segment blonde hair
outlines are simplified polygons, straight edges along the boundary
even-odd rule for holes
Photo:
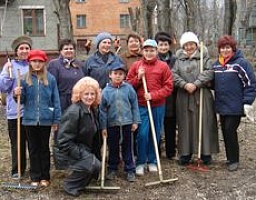
[[[44,61],[44,65],[42,69],[43,70],[41,70],[37,73],[37,77],[40,82],[41,82],[46,86],[48,86],[49,82],[48,83],[47,73],[48,73],[46,68],[46,64]],[[32,84],[32,78],[33,70],[31,64],[29,64],[29,70],[25,77],[26,82],[30,87]]]
[[[92,78],[87,76],[79,80],[74,86],[72,91],[72,95],[71,99],[72,103],[75,103],[81,100],[81,98],[82,92],[83,92],[89,88],[92,88],[95,92],[96,96],[95,100],[92,105],[92,106],[97,107],[99,105],[101,97],[101,93],[99,84],[96,80]]]

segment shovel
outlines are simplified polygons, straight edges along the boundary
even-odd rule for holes
[[[179,179],[177,178],[164,180],[163,177],[161,166],[159,155],[159,152],[157,142],[155,129],[153,117],[151,107],[150,102],[151,101],[147,100],[147,104],[149,117],[150,123],[152,134],[152,135],[154,146],[157,162],[158,171],[159,179],[158,181],[150,182],[145,184],[145,186],[150,186],[159,184],[163,183],[167,183],[171,182],[176,181]],[[144,89],[145,93],[148,93],[146,81],[145,76],[143,76],[142,79]]]

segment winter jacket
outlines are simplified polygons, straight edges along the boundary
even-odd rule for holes
[[[71,105],[62,116],[61,121],[59,126],[58,139],[58,148],[62,153],[70,158],[71,162],[75,165],[76,161],[83,159],[83,155],[87,152],[98,154],[100,153],[99,148],[100,150],[99,137],[100,133],[99,132],[99,126],[98,122],[97,111],[93,108],[90,112],[86,105],[80,101]],[[88,165],[92,162],[88,160]]]
[[[131,67],[128,73],[127,77],[127,81],[132,84],[135,89],[137,93],[139,105],[142,106],[147,106],[147,103],[144,96],[145,92],[143,87],[142,80],[137,79],[138,75],[138,71],[139,67],[144,67],[145,69],[145,77],[146,79],[148,92],[151,94],[151,106],[154,107],[161,106],[165,104],[165,98],[171,94],[173,90],[173,86],[172,73],[168,66],[165,62],[161,61],[156,58],[150,61],[148,61],[143,58],[143,59],[135,62]]]
[[[10,78],[8,73],[7,70],[7,65],[5,64],[0,75],[0,89],[2,93],[7,93],[6,104],[6,111],[7,119],[17,119],[17,104],[14,98],[13,97],[13,91],[14,89],[17,85],[18,70],[19,68],[21,77],[28,72],[29,66],[27,61],[11,60],[12,68],[12,74],[13,78]],[[21,105],[20,114],[22,117],[23,115],[23,105]]]
[[[231,59],[222,67],[218,60],[213,64],[214,74],[215,103],[216,110],[219,114],[224,115],[243,115],[243,104],[252,104],[255,98],[255,75],[252,68],[251,64],[244,58],[241,51],[237,50]]]
[[[171,95],[169,95],[166,99],[165,113],[165,117],[175,117],[176,115],[176,101],[177,91],[176,87],[173,87],[173,91],[172,91]],[[159,53],[158,55],[158,59],[162,61],[167,63],[171,71],[174,66],[176,59],[175,55],[170,51],[166,54],[168,55],[163,55]],[[173,85],[175,85],[174,83]]]
[[[188,155],[197,153],[198,149],[198,133],[200,97],[200,88],[203,92],[202,119],[202,148],[201,150],[203,155],[210,155],[219,152],[219,147],[217,123],[216,114],[214,110],[214,99],[211,91],[208,87],[208,85],[213,79],[214,73],[212,69],[212,65],[208,53],[204,48],[203,61],[203,71],[200,73],[200,49],[197,49],[191,57],[188,56],[182,48],[175,53],[177,58],[173,70],[173,75],[175,84],[177,88],[176,108],[178,131],[178,151],[180,156]],[[189,94],[184,88],[186,83],[194,83],[197,87],[193,94]]]
[[[62,114],[67,108],[67,107],[71,105],[71,98],[72,90],[73,86],[77,83],[77,81],[84,77],[84,74],[82,70],[83,63],[77,60],[73,59],[69,65],[68,60],[64,59],[61,55],[59,58],[51,60],[49,63],[47,68],[50,73],[56,78],[59,94],[60,98],[61,108]]]
[[[137,124],[140,122],[140,118],[138,104],[137,95],[136,93],[130,84],[123,82],[119,87],[115,87],[110,83],[103,89],[102,93],[102,97],[100,107],[100,125],[101,129],[106,129],[107,127],[120,126],[129,125],[134,123]]]
[[[109,71],[113,65],[115,65],[116,62],[121,63],[119,62],[123,63],[123,62],[120,57],[111,52],[103,56],[107,56],[107,62],[105,63],[102,59],[102,55],[100,55],[99,51],[97,51],[90,57],[85,61],[85,65],[83,67],[83,71],[85,76],[89,76],[95,79],[99,82],[100,87],[103,89],[109,81]]]
[[[49,84],[46,86],[38,80],[36,76],[32,74],[32,84],[33,85],[29,86],[24,79],[21,82],[22,91],[21,96],[21,101],[24,105],[24,113],[22,123],[23,125],[32,126],[37,126],[35,125],[44,126],[50,126],[53,124],[59,124],[61,113],[59,97],[56,81],[54,77],[49,73],[47,73],[47,77]]]
[[[121,54],[120,55],[120,56],[122,59],[126,67],[126,68],[128,72],[132,64],[136,61],[140,60],[142,58],[142,54],[140,52],[135,54],[131,54],[127,49],[127,51]]]

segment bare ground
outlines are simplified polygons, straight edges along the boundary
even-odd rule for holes
[[[131,199],[135,200],[140,199],[161,199],[190,200],[195,199],[202,200],[206,199],[212,200],[216,199],[221,200],[256,200],[256,177],[255,173],[256,165],[256,139],[255,134],[256,124],[243,120],[239,128],[240,158],[240,163],[239,170],[234,172],[228,172],[225,168],[225,152],[223,148],[223,140],[220,132],[220,139],[221,153],[214,156],[214,162],[210,167],[208,172],[192,171],[184,167],[179,166],[175,161],[169,161],[162,154],[161,161],[164,180],[169,179],[178,178],[178,180],[169,183],[156,185],[149,187],[145,187],[146,183],[159,180],[158,174],[148,173],[143,177],[137,177],[136,183],[128,183],[125,179],[124,173],[120,170],[118,179],[111,182],[106,182],[106,185],[120,186],[122,188],[117,191],[85,191],[77,198],[71,197],[64,193],[62,186],[62,182],[67,172],[56,171],[52,165],[51,175],[52,183],[49,188],[42,190],[35,191],[13,190],[4,190],[0,187],[0,199],[7,200],[21,199],[32,200],[48,200],[88,199],[96,199],[100,200],[111,199],[123,199],[121,200]],[[8,139],[7,126],[4,114],[4,107],[0,107],[0,182],[14,183],[10,176],[10,147]],[[28,177],[22,181],[22,183],[29,183]]]

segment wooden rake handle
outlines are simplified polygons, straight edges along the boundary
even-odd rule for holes
[[[21,139],[20,124],[20,106],[21,108],[20,104],[22,103],[20,103],[21,99],[19,94],[17,97],[17,157],[18,161],[17,159],[18,165],[18,176],[20,181],[21,175],[21,148],[20,143]],[[20,69],[18,69],[17,72],[17,87],[20,87]]]
[[[154,145],[156,157],[157,161],[158,171],[160,181],[163,181],[163,177],[161,168],[161,164],[160,162],[158,146],[156,137],[156,133],[154,123],[150,102],[151,101],[147,100],[147,105],[149,117],[152,134],[152,137]],[[146,79],[144,75],[142,78],[143,86],[145,93],[148,93]]]

